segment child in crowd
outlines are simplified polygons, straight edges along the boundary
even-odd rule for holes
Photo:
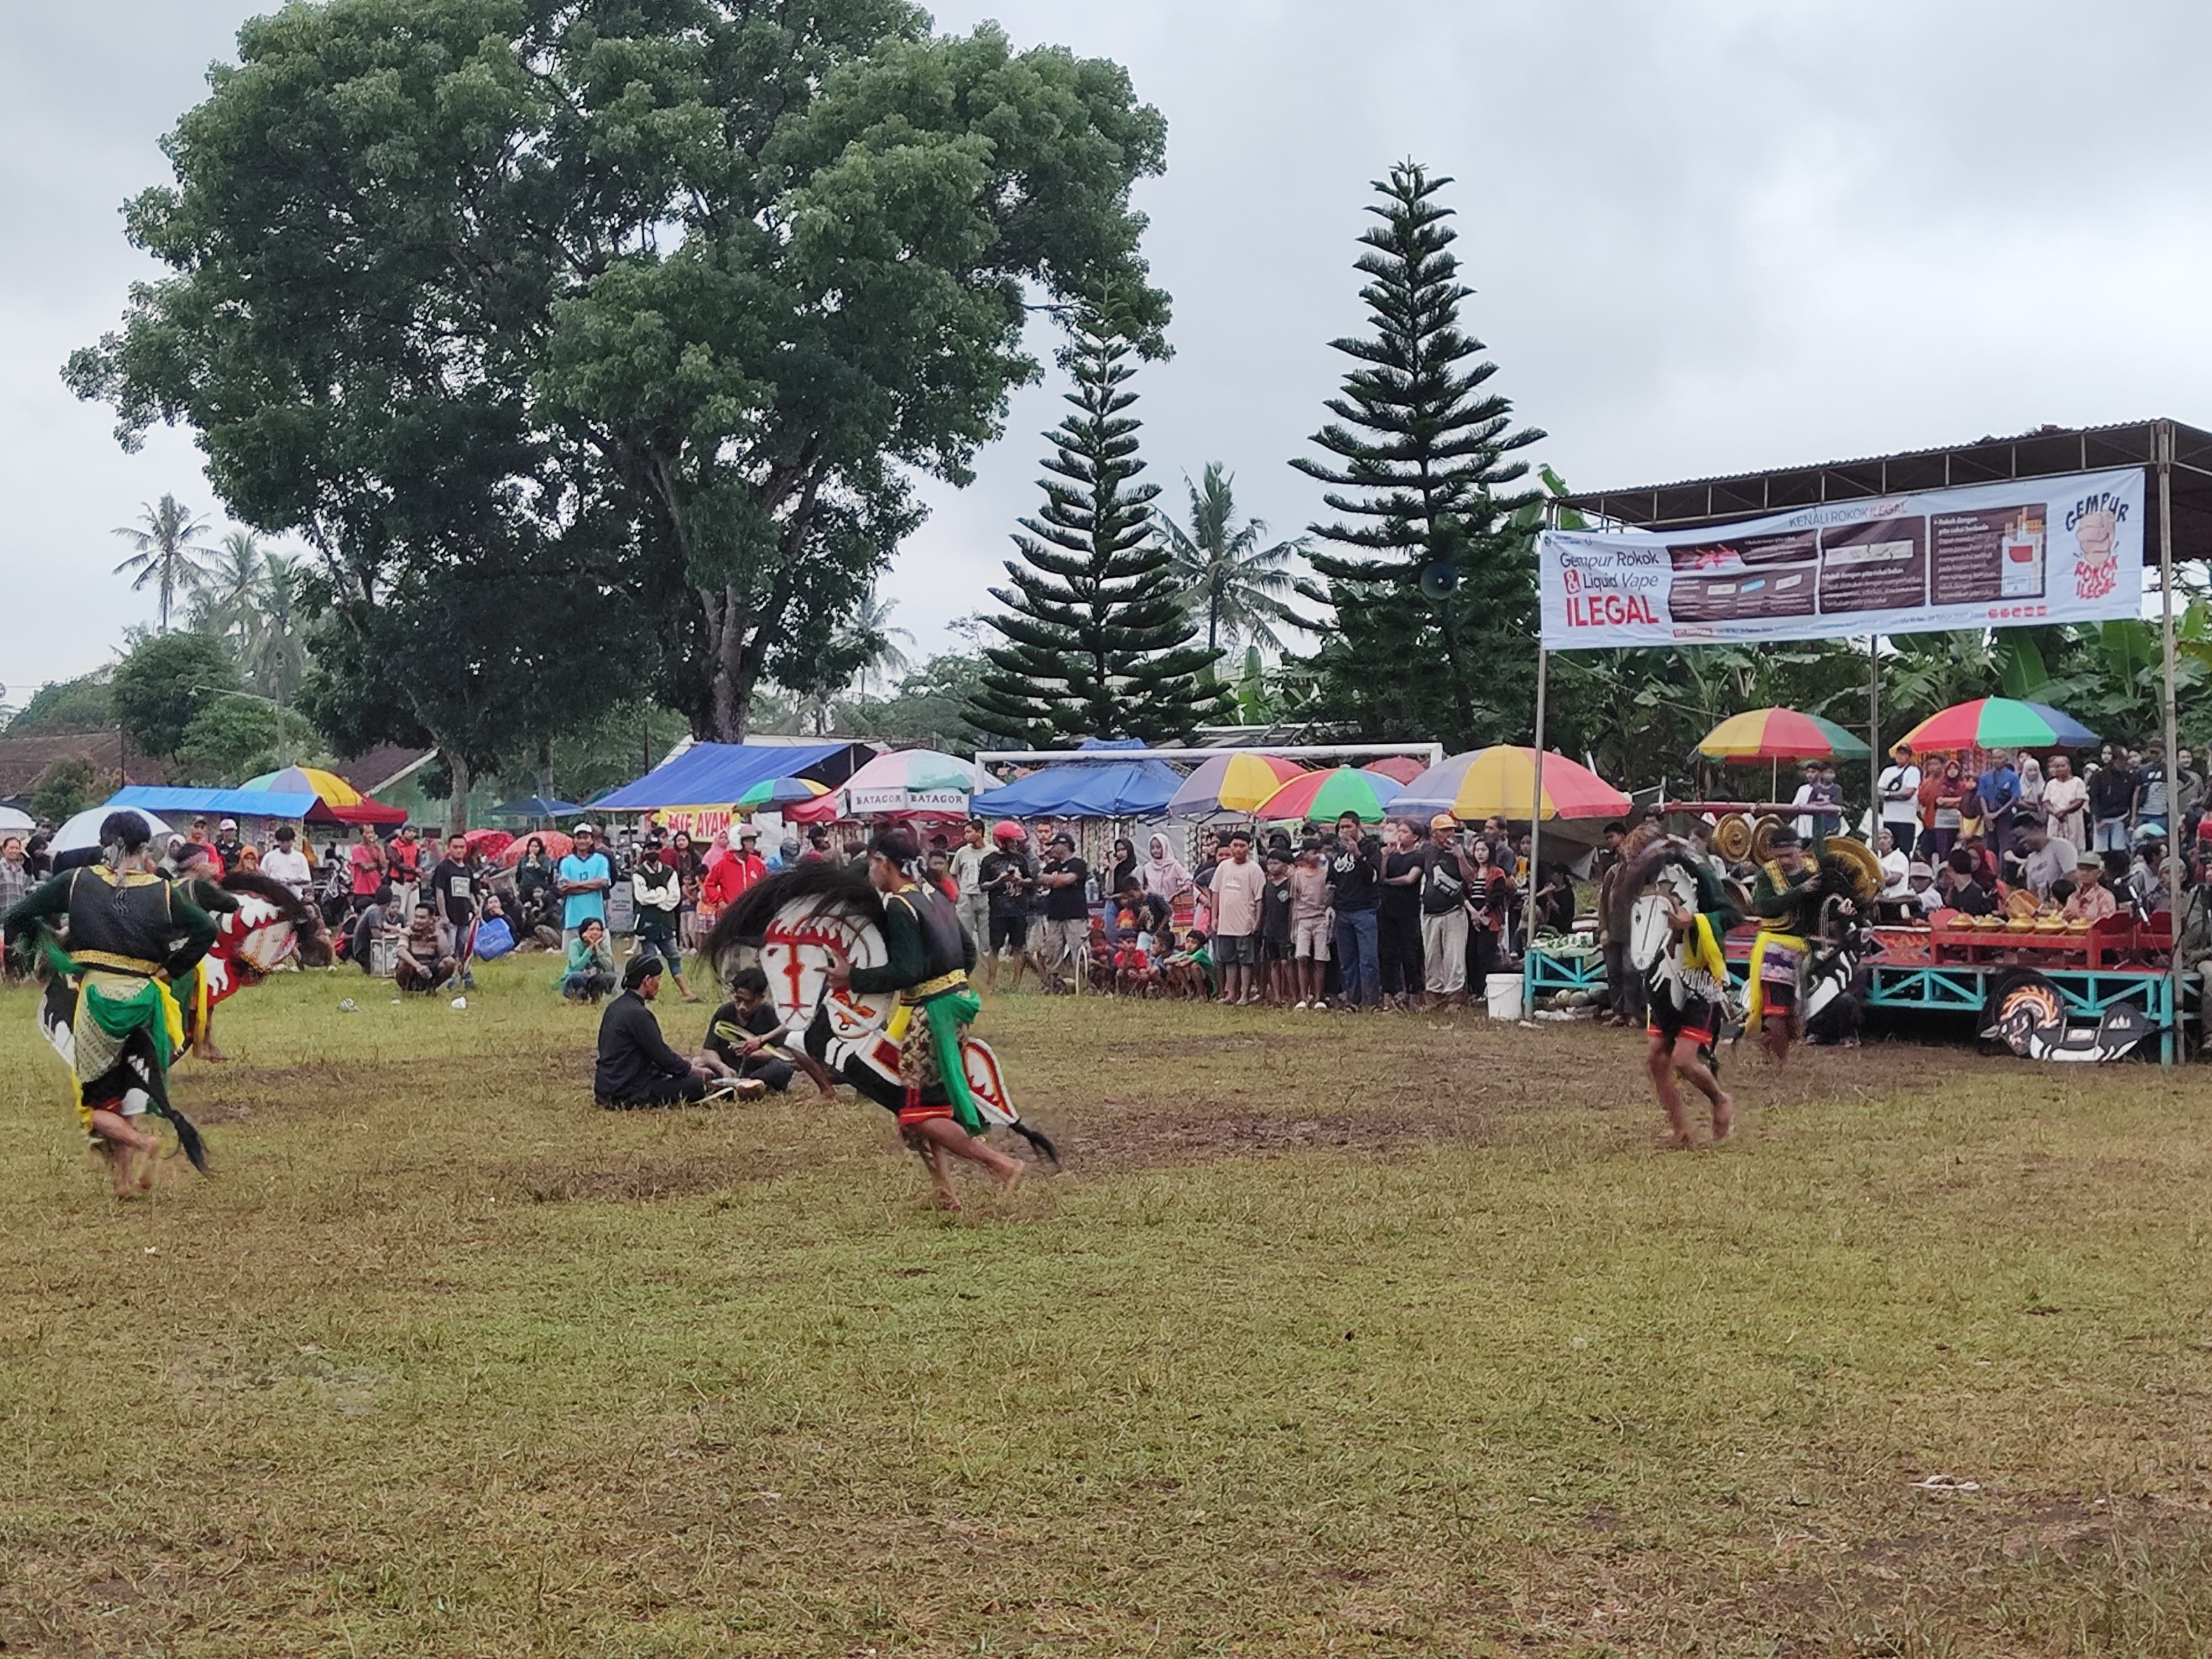
[[[1215,994],[1215,974],[1206,932],[1194,927],[1184,935],[1180,947],[1161,963],[1162,981],[1169,994],[1186,1000],[1207,1000]]]
[[[1127,995],[1152,995],[1158,987],[1158,975],[1152,958],[1152,936],[1144,930],[1144,922],[1136,909],[1122,909],[1116,919],[1121,942],[1114,956],[1115,991]]]
[[[1288,1007],[1294,1000],[1291,858],[1286,838],[1281,845],[1271,847],[1266,860],[1266,884],[1262,893],[1259,975],[1262,1000],[1273,1006]]]

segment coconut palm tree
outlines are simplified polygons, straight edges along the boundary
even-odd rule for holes
[[[258,606],[264,577],[264,556],[258,539],[248,531],[234,531],[224,538],[211,568],[202,574],[193,599],[191,626],[233,642],[242,659],[249,654],[258,620]]]
[[[159,602],[159,630],[167,632],[175,599],[180,592],[188,593],[198,586],[209,550],[198,540],[208,530],[208,520],[196,517],[166,493],[157,504],[142,504],[142,527],[119,527],[112,532],[131,542],[136,550],[113,568],[116,574],[133,574],[132,591],[143,590],[150,582],[156,586]]]
[[[260,574],[252,599],[252,619],[246,645],[246,666],[249,673],[276,699],[280,706],[295,699],[308,661],[306,641],[301,629],[301,570],[297,561],[273,553],[262,556]]]
[[[1304,623],[1285,601],[1295,580],[1286,566],[1307,545],[1302,538],[1261,547],[1267,526],[1255,518],[1237,526],[1232,491],[1233,478],[1215,461],[1206,465],[1201,483],[1189,483],[1190,526],[1187,531],[1163,512],[1155,512],[1156,522],[1169,547],[1172,569],[1191,611],[1205,611],[1207,648],[1218,653],[1242,642],[1279,653],[1285,646],[1276,625],[1303,629]]]
[[[859,653],[858,678],[863,698],[866,696],[871,679],[879,676],[885,680],[905,672],[911,665],[910,659],[894,641],[902,641],[909,647],[915,643],[911,632],[890,622],[898,601],[882,599],[872,585],[844,628],[845,641]]]

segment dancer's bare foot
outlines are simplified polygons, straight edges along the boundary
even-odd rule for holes
[[[1715,1144],[1726,1140],[1732,1132],[1733,1116],[1732,1109],[1733,1103],[1732,1097],[1723,1092],[1711,1103],[1711,1139]]]
[[[937,1210],[947,1212],[960,1212],[962,1206],[957,1197],[949,1188],[939,1188],[933,1190],[931,1204]]]
[[[1659,1143],[1660,1149],[1666,1151],[1682,1151],[1693,1150],[1695,1146],[1694,1138],[1686,1132],[1676,1133],[1670,1133],[1662,1138]]]
[[[203,1040],[198,1046],[198,1051],[202,1058],[211,1062],[220,1063],[227,1061],[229,1057],[226,1052],[219,1048],[210,1041]]]
[[[1018,1185],[1025,1172],[1027,1165],[1018,1159],[1010,1159],[1008,1169],[997,1172],[996,1178],[1002,1189],[1011,1191]]]

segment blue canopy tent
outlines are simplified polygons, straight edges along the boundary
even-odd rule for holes
[[[319,799],[313,793],[301,793],[140,785],[121,787],[105,805],[108,810],[132,808],[151,811],[168,819],[195,816],[289,820],[304,819],[314,810]]]
[[[763,745],[697,743],[634,781],[600,796],[589,805],[593,811],[643,812],[687,806],[726,805],[737,800],[751,784],[799,773],[842,757],[853,744],[841,739],[816,744]]]
[[[1160,816],[1183,779],[1164,762],[1148,758],[1071,760],[1050,764],[1005,787],[973,796],[970,808],[977,816],[1133,818]],[[1104,741],[1087,739],[1079,752],[1120,754],[1144,750],[1141,741],[1133,738]]]

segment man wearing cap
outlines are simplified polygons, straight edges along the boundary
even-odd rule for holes
[[[598,848],[596,830],[591,823],[580,823],[574,830],[573,849],[556,865],[555,890],[562,901],[563,946],[574,942],[586,921],[597,920],[605,927],[606,921],[605,895],[612,885],[612,868],[605,854]]]
[[[1467,952],[1469,922],[1466,902],[1474,877],[1460,846],[1461,826],[1452,815],[1443,811],[1429,820],[1429,843],[1425,849],[1419,896],[1425,985],[1428,1006],[1460,1005],[1465,1001]]]
[[[220,821],[213,846],[223,872],[236,870],[239,866],[242,846],[237,822],[234,818],[225,817]]]
[[[1923,921],[1943,903],[1943,895],[1935,884],[1933,866],[1924,860],[1913,860],[1909,866],[1906,890],[1900,900],[1908,921]]]
[[[642,948],[623,966],[622,991],[604,1011],[599,1033],[594,1077],[594,1098],[606,1109],[649,1109],[698,1103],[705,1099],[710,1082],[733,1075],[727,1063],[711,1053],[691,1058],[677,1054],[667,1043],[649,1005],[658,994],[667,962],[651,948]]]
[[[2094,850],[2085,849],[2077,854],[2072,889],[2062,907],[2062,915],[2069,921],[2098,921],[2116,913],[2118,899],[2104,882],[2103,857]]]
[[[1052,836],[1036,884],[1043,892],[1042,937],[1036,953],[1036,965],[1048,993],[1059,993],[1062,973],[1068,975],[1073,994],[1082,994],[1089,958],[1089,905],[1085,888],[1088,872],[1086,862],[1076,854],[1074,837],[1063,830]]]
[[[1777,1066],[1785,1061],[1797,1019],[1800,988],[1811,934],[1817,931],[1820,896],[1816,888],[1814,868],[1806,860],[1797,835],[1786,825],[1769,837],[1770,859],[1758,867],[1753,887],[1753,910],[1759,923],[1749,964],[1746,1030],[1757,1032]]]

